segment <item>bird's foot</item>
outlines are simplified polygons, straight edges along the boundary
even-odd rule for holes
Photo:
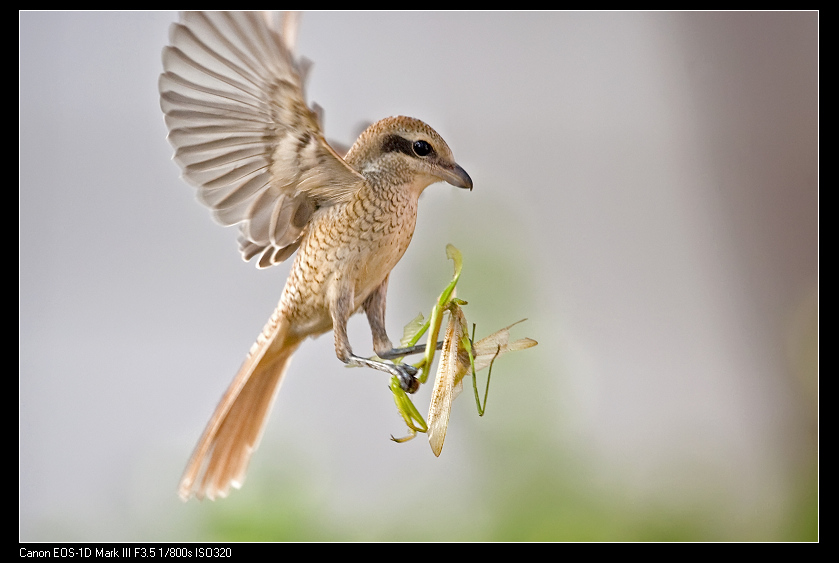
[[[421,354],[426,351],[426,344],[420,344],[414,346],[403,348],[395,348],[377,355],[381,358],[390,360],[410,355]],[[443,346],[443,341],[437,342],[436,349],[441,350]]]
[[[419,389],[419,382],[416,377],[418,370],[414,367],[408,364],[397,364],[368,359],[351,355],[346,363],[352,365],[367,367],[389,373],[394,376],[399,380],[400,386],[405,392],[413,394]]]

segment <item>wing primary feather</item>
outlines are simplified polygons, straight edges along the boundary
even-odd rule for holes
[[[199,201],[211,208],[213,217],[224,226],[240,224],[240,234],[247,242],[240,242],[240,251],[246,260],[259,256],[257,267],[266,267],[287,259],[297,248],[307,223],[318,207],[346,202],[365,180],[324,141],[319,108],[312,109],[306,104],[304,86],[311,62],[293,55],[299,15],[286,15],[280,24],[267,15],[245,12],[184,12],[170,28],[170,43],[162,52],[164,70],[159,79],[160,102],[175,152],[174,160],[182,169],[184,179],[196,187]]]

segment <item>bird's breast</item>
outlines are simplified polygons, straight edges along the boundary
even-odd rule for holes
[[[321,332],[331,329],[330,302],[338,293],[349,291],[353,292],[353,311],[357,310],[368,296],[381,284],[405,252],[411,240],[416,223],[417,199],[412,193],[395,189],[387,191],[368,188],[359,192],[351,201],[319,210],[311,220],[306,238],[300,247],[282,296],[280,305],[287,316],[310,323]]]

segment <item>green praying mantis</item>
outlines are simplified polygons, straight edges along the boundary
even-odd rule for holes
[[[509,329],[520,321],[502,329],[478,341],[474,342],[474,324],[472,338],[468,334],[466,318],[461,307],[468,303],[456,297],[455,290],[462,271],[462,254],[450,243],[446,248],[447,257],[454,262],[454,277],[440,295],[427,320],[420,314],[405,326],[401,347],[406,350],[415,349],[420,338],[428,332],[427,343],[436,343],[445,315],[449,316],[442,344],[442,348],[430,404],[427,424],[395,376],[391,380],[390,386],[396,406],[410,432],[408,436],[400,438],[390,437],[396,442],[404,442],[412,439],[420,432],[428,434],[430,447],[437,457],[441,453],[448,425],[452,401],[463,390],[462,380],[467,375],[472,375],[473,389],[479,416],[484,416],[493,363],[500,356],[511,351],[522,350],[537,345],[535,340],[525,338],[510,342]],[[418,370],[417,378],[421,385],[426,382],[438,346],[432,344],[425,346],[424,357],[413,366]],[[478,390],[476,372],[489,367],[482,404]],[[402,357],[393,360],[400,363]]]

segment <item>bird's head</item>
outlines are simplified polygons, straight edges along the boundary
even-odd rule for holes
[[[346,156],[347,163],[370,180],[379,179],[392,183],[396,182],[409,185],[421,192],[425,187],[435,182],[444,181],[454,186],[471,190],[473,185],[471,179],[464,169],[455,162],[451,150],[441,136],[429,126],[418,119],[401,116],[384,118],[367,128],[359,137]]]

